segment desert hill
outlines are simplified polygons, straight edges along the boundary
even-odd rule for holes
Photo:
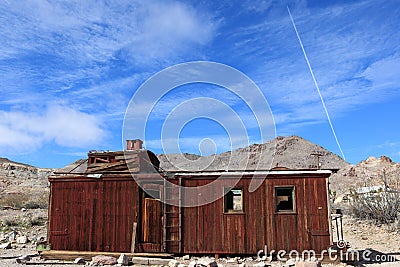
[[[48,187],[48,183],[47,178],[55,169],[39,168],[25,164],[12,161],[5,158],[0,158],[0,197],[3,197],[7,194],[19,194],[23,192],[26,195],[35,196],[39,196],[46,192]]]
[[[393,162],[388,156],[382,156],[378,158],[374,157],[370,157],[365,160],[360,162],[356,165],[350,165],[346,168],[341,168],[337,174],[332,175],[330,180],[331,184],[331,189],[341,193],[345,193],[351,188],[355,189],[356,188],[376,186],[383,186],[385,185],[394,189],[400,189],[400,164]]]
[[[321,169],[341,169],[348,168],[350,165],[337,155],[320,146],[306,140],[298,136],[290,136],[288,137],[278,137],[263,144],[255,144],[229,152],[207,156],[202,156],[190,154],[164,154],[158,155],[161,168],[168,171],[183,170],[191,171],[206,170],[256,170],[254,169],[265,170],[278,166],[293,169],[305,169],[316,168],[316,156],[312,154],[319,154],[319,163]]]

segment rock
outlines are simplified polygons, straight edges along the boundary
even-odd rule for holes
[[[261,262],[254,264],[253,267],[264,267],[267,265],[263,262]]]
[[[189,267],[196,267],[197,264],[196,261],[191,261],[188,266]]]
[[[29,240],[28,240],[27,236],[23,235],[21,236],[20,236],[16,238],[16,242],[19,244],[24,244],[28,243]]]
[[[187,267],[185,264],[181,263],[177,266],[180,267]]]
[[[177,260],[172,259],[172,260],[169,261],[168,266],[171,267],[177,267],[179,264]]]
[[[230,258],[225,262],[230,263],[237,263],[238,262],[236,257],[234,258]]]
[[[257,261],[266,262],[264,261],[268,262],[271,262],[272,260],[272,255],[269,256],[265,255],[260,258],[257,258]]]
[[[290,259],[286,262],[286,266],[290,267],[291,266],[295,266],[296,265],[296,261],[292,259]]]
[[[218,267],[218,265],[215,261],[214,259],[206,258],[202,258],[198,260],[197,264],[204,266],[211,267]]]
[[[149,265],[149,258],[141,257],[132,257],[131,260],[132,264],[137,265]]]
[[[296,262],[295,266],[298,267],[321,267],[321,264],[319,262],[307,261],[300,261]]]
[[[240,262],[239,267],[246,267],[246,264],[244,262],[242,263],[241,264]]]
[[[37,234],[36,236],[35,234],[30,237],[31,242],[36,243],[37,241]]]
[[[182,260],[189,260],[190,258],[190,256],[188,255],[184,255],[182,258]]]
[[[31,259],[29,255],[23,255],[25,256],[18,257],[16,260],[17,263],[21,263],[19,264],[25,263]]]
[[[85,260],[82,258],[79,257],[75,259],[74,262],[76,264],[85,264]]]
[[[117,263],[121,265],[122,266],[128,266],[129,264],[129,259],[126,255],[122,253],[118,259],[117,258]]]
[[[318,262],[318,259],[314,256],[312,256],[310,260],[310,261],[314,262]]]
[[[154,258],[148,258],[148,265],[161,265],[168,266],[170,261],[171,261],[170,259]]]
[[[8,238],[8,239],[10,242],[14,242],[18,234],[19,233],[14,230],[12,231],[6,235]]]
[[[24,212],[28,210],[26,208],[22,208],[21,211]]]
[[[115,257],[100,255],[96,255],[98,256],[92,257],[92,261],[91,264],[94,265],[113,265],[117,264],[117,259]]]
[[[6,242],[8,243],[4,243],[0,245],[0,249],[11,249],[12,248],[11,243],[12,242]]]
[[[245,261],[250,262],[254,261],[253,260],[253,258],[251,257],[247,257],[245,260]]]

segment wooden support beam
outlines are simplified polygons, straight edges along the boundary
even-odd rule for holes
[[[132,238],[131,241],[131,253],[134,253],[135,249],[136,238],[137,226],[137,222],[133,222]]]
[[[116,252],[101,252],[79,251],[75,251],[53,250],[43,251],[39,254],[41,258],[47,260],[63,260],[72,261],[79,257],[83,258],[87,261],[91,261],[92,257],[99,255],[112,256],[117,258],[123,253],[130,259],[133,257],[138,257],[161,258],[168,258],[172,257],[172,254],[162,253],[136,253]]]
[[[95,161],[96,163],[99,162],[108,163],[111,162],[107,159],[99,158],[100,157],[95,157]]]

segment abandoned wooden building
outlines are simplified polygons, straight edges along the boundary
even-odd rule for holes
[[[283,168],[261,171],[225,171],[164,173],[159,171],[159,162],[155,154],[142,148],[140,140],[128,141],[127,151],[111,152],[89,151],[87,160],[78,161],[49,177],[51,188],[49,215],[48,241],[52,250],[96,251],[109,252],[165,252],[177,254],[255,254],[267,245],[270,249],[290,251],[294,249],[299,251],[312,249],[318,252],[327,249],[332,243],[330,229],[330,215],[328,197],[328,178],[331,174],[331,170],[290,170]],[[194,204],[187,208],[180,205],[185,196],[181,190],[174,190],[167,186],[166,182],[186,187],[197,187],[214,182],[218,183],[201,198],[210,198],[224,190],[225,196],[205,205],[196,205],[197,198],[191,198]],[[250,181],[255,177],[262,178],[262,183],[254,192],[249,191]],[[164,204],[167,198],[176,200],[176,205]],[[230,179],[238,179],[234,187],[227,186]]]

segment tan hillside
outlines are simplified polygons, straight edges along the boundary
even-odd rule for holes
[[[350,165],[338,156],[322,147],[297,136],[290,136],[288,137],[278,137],[264,144],[254,144],[245,148],[240,148],[231,152],[227,152],[220,154],[201,157],[201,156],[190,154],[164,154],[158,155],[161,167],[166,170],[187,170],[191,171],[202,170],[241,170],[245,169],[252,170],[256,169],[265,170],[278,166],[294,169],[305,169],[316,168],[316,156],[312,155],[316,153],[320,154],[319,158],[320,168],[325,169],[339,169],[348,168]]]
[[[400,164],[394,162],[388,157],[382,156],[378,158],[372,157],[360,162],[356,165],[352,165],[346,168],[342,168],[339,172],[331,177],[331,189],[341,193],[348,192],[350,188],[354,189],[362,187],[381,186],[387,185],[388,187],[400,189]]]
[[[15,194],[24,193],[24,195],[39,196],[48,190],[48,183],[47,178],[53,171],[53,169],[39,168],[25,164],[15,162],[9,160],[5,158],[0,158],[0,197],[4,198],[3,197],[8,194]]]

